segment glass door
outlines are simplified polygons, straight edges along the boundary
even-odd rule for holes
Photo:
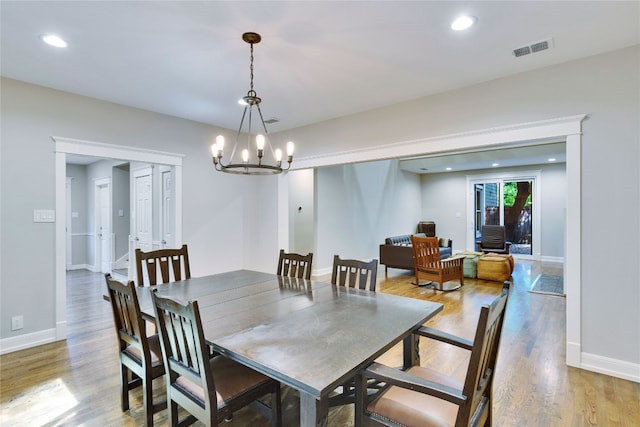
[[[492,179],[474,183],[474,219],[475,241],[480,242],[482,225],[501,225],[505,227],[506,240],[512,243],[510,252],[514,254],[532,255],[533,217],[533,189],[534,179]]]
[[[532,246],[533,200],[532,196],[533,192],[533,180],[519,180],[517,181],[504,181],[503,186],[504,214],[504,223],[507,241],[512,242],[511,253],[530,255],[532,254]]]

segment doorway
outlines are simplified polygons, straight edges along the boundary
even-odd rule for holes
[[[511,248],[511,253],[523,257],[531,257],[539,260],[541,253],[541,231],[540,221],[541,217],[539,203],[540,197],[538,184],[541,178],[541,172],[537,170],[514,173],[471,175],[467,177],[467,185],[469,189],[467,202],[469,223],[472,232],[468,233],[467,247],[474,248],[481,238],[482,225],[501,225],[505,227],[506,240],[512,243]]]
[[[529,256],[533,255],[534,235],[539,237],[540,233],[534,233],[538,228],[538,214],[534,215],[538,203],[534,190],[537,186],[536,177],[522,177],[518,178],[504,179],[499,178],[472,180],[473,192],[473,223],[475,243],[481,240],[483,225],[500,225],[505,227],[505,239],[512,244],[510,250],[512,254]],[[540,247],[540,241],[536,239],[535,246]]]
[[[66,164],[67,154],[97,157],[133,162],[152,163],[166,165],[173,169],[173,187],[174,191],[173,210],[174,229],[173,233],[176,244],[182,244],[182,169],[183,155],[152,150],[140,149],[127,146],[120,146],[61,137],[52,137],[55,144],[55,186],[56,190],[55,209],[57,218],[66,218],[67,212],[66,181]],[[55,226],[55,283],[56,317],[55,340],[65,339],[67,335],[66,312],[66,273],[67,237],[65,221],[56,221]]]

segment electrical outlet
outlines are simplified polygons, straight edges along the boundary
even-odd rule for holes
[[[13,316],[11,319],[11,329],[12,331],[19,330],[23,328],[23,317],[24,316],[21,315],[17,316]]]

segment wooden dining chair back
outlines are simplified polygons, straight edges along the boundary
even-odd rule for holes
[[[159,339],[158,335],[147,337],[136,293],[136,286],[132,280],[126,284],[113,280],[109,273],[105,277],[108,289],[108,295],[112,308],[116,333],[119,345],[121,396],[121,408],[123,412],[129,409],[129,391],[141,385],[143,389],[143,401],[145,412],[145,425],[153,426],[153,413],[166,408],[166,401],[157,404],[153,403],[153,379],[160,377],[164,374],[164,367]],[[130,373],[134,374],[130,380]]]
[[[313,253],[308,253],[307,255],[303,255],[295,253],[286,253],[282,248],[279,253],[279,258],[277,270],[277,275],[291,277],[302,278],[310,280],[311,276]]]
[[[378,265],[378,260],[374,259],[368,262],[352,259],[341,259],[338,255],[334,255],[331,283],[335,285],[344,286],[353,288],[356,287],[363,290],[375,291]]]
[[[138,248],[135,251],[137,278],[138,286],[145,286],[145,277],[147,277],[150,285],[162,284],[191,278],[187,245],[185,243],[180,249],[162,249],[146,252]]]
[[[281,426],[280,383],[221,355],[210,356],[205,340],[197,301],[192,301],[185,304],[175,299],[160,296],[155,289],[152,294],[157,326],[161,339],[163,355],[165,362],[169,418],[172,426],[187,425],[198,420],[208,426],[218,426],[224,419],[232,416],[234,412],[252,403],[259,412],[271,419],[271,426]],[[271,393],[271,408],[267,407],[258,399]],[[178,407],[182,407],[189,415],[182,420],[178,420]]]
[[[420,336],[432,339],[470,351],[469,361],[464,383],[425,366],[414,366],[404,371],[395,368],[391,368],[375,362],[367,368],[359,373],[356,380],[356,413],[355,426],[382,426],[399,425],[411,427],[424,426],[492,426],[492,388],[507,302],[509,294],[510,282],[504,282],[501,294],[489,305],[482,306],[473,342],[423,325],[416,333]],[[367,385],[367,380],[373,378],[384,382],[390,386],[370,400],[365,390]]]
[[[418,285],[423,281],[429,281],[436,282],[440,285],[435,289],[442,291],[450,291],[458,289],[464,285],[463,266],[464,256],[455,256],[442,260],[440,254],[438,239],[437,237],[428,237],[412,235],[411,239],[414,257],[414,268],[416,279],[416,285]],[[444,287],[444,283],[452,280],[458,280],[460,283],[453,286]]]

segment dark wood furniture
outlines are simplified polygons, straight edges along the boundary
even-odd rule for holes
[[[197,300],[185,303],[169,297],[162,297],[153,292],[155,316],[160,336],[167,375],[167,396],[170,422],[173,427],[187,425],[199,420],[207,426],[217,426],[226,418],[232,416],[234,412],[249,404],[254,404],[271,419],[271,427],[280,426],[282,422],[280,384],[276,381],[245,366],[220,355],[210,358],[205,340]],[[271,393],[271,408],[267,407],[258,399]],[[178,405],[190,414],[185,418],[179,421],[178,413]]]
[[[286,253],[282,248],[279,253],[279,258],[277,272],[278,275],[283,276],[302,278],[309,280],[311,276],[313,253],[308,253],[307,255],[303,255],[295,253]]]
[[[421,366],[414,366],[405,371],[387,367],[378,363],[374,363],[360,373],[357,378],[355,426],[405,426],[409,427],[438,426],[491,426],[492,387],[505,311],[509,293],[510,282],[504,282],[501,295],[488,305],[482,307],[474,339],[472,341],[424,326],[415,332],[421,336],[456,346],[471,351],[464,383],[429,368]],[[375,379],[387,383],[389,388],[378,394],[370,402],[366,390],[368,379]]]
[[[441,291],[450,291],[458,289],[464,285],[463,266],[464,256],[455,256],[441,261],[437,237],[422,237],[414,235],[411,238],[415,264],[415,268],[416,284],[419,285],[421,280],[425,280],[438,283],[440,287],[433,287]],[[458,279],[460,283],[452,287],[451,286],[445,287],[444,282]]]
[[[481,232],[481,241],[477,243],[477,251],[487,253],[510,254],[510,250],[511,242],[506,241],[505,228],[504,226],[496,225],[483,225]]]
[[[371,292],[375,290],[377,274],[378,260],[374,259],[368,262],[351,259],[341,259],[338,255],[334,255],[331,283],[352,288],[356,287],[363,290],[368,288]]]
[[[411,366],[418,360],[416,336],[412,333],[442,309],[443,304],[333,285],[327,283],[246,270],[240,270],[203,277],[193,278],[156,287],[159,295],[198,301],[205,339],[217,352],[298,390],[300,397],[300,426],[326,425],[328,414],[328,402],[330,393],[399,342],[404,341],[404,365]],[[154,317],[153,305],[150,294],[153,287],[138,288],[138,297],[142,311],[147,316]],[[293,286],[284,284],[295,281]]]
[[[145,413],[145,426],[153,426],[153,413],[166,408],[166,401],[154,405],[153,398],[153,380],[164,375],[164,368],[160,343],[158,335],[147,337],[136,293],[136,287],[133,281],[129,281],[126,285],[113,279],[106,273],[105,278],[107,284],[109,299],[113,312],[115,328],[119,346],[121,395],[121,408],[123,412],[129,410],[129,390],[142,385],[143,389],[143,402]],[[133,374],[133,379],[129,379],[131,373]]]
[[[153,251],[144,252],[138,248],[135,251],[137,282],[138,286],[144,286],[145,282],[144,278],[147,277],[150,285],[154,285],[191,278],[187,245],[185,243],[180,249],[161,249]]]

